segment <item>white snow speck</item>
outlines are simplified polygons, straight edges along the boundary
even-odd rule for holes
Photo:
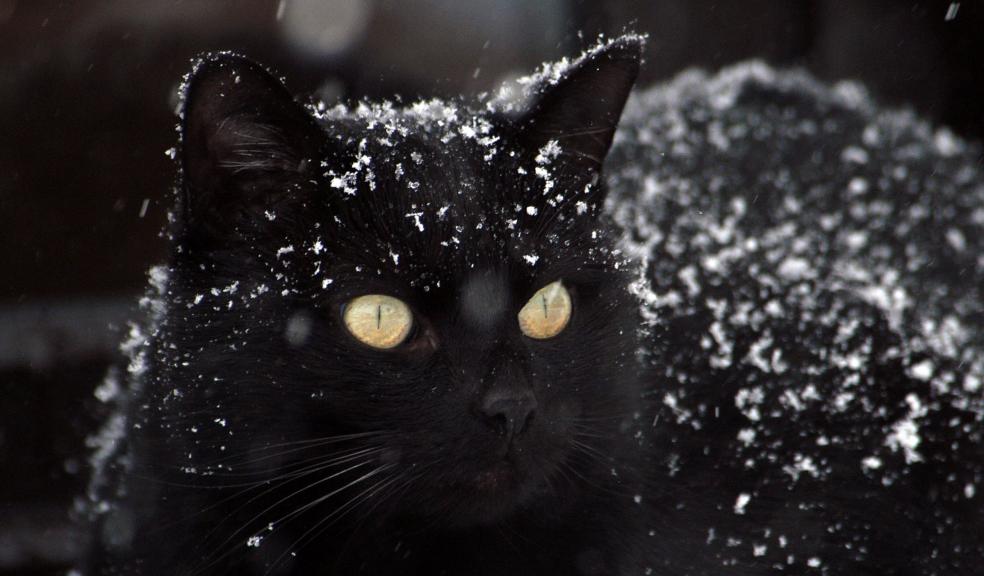
[[[842,151],[841,160],[846,163],[865,164],[869,161],[869,155],[867,151],[857,146],[849,146]]]
[[[680,270],[678,273],[678,277],[683,281],[687,288],[688,294],[690,297],[694,297],[700,293],[700,286],[697,280],[697,269],[692,265],[688,265]]]
[[[750,502],[751,498],[750,494],[744,493],[740,493],[737,498],[734,507],[734,513],[740,515],[745,513],[745,509],[746,505]]]
[[[922,461],[922,457],[917,450],[921,442],[921,438],[919,434],[919,426],[915,420],[927,414],[927,409],[915,394],[911,393],[906,396],[906,401],[910,408],[908,415],[892,425],[892,432],[887,435],[884,444],[895,452],[902,448],[907,464]]]
[[[812,272],[808,262],[804,259],[795,257],[787,257],[781,264],[778,270],[779,275],[790,281],[795,281],[804,279],[810,277]]]
[[[910,372],[913,377],[925,381],[929,380],[932,376],[934,371],[934,364],[929,360],[925,360],[911,367]]]
[[[882,467],[882,463],[881,459],[875,456],[870,456],[865,458],[861,462],[861,466],[864,471],[876,470]]]
[[[954,20],[957,16],[959,10],[960,4],[959,2],[951,2],[948,7],[947,11],[945,15],[945,21],[950,21]]]
[[[958,252],[963,252],[966,248],[966,239],[963,233],[958,228],[951,228],[946,231],[946,237],[947,241],[954,250]]]
[[[740,430],[737,436],[738,440],[742,442],[746,447],[750,446],[754,443],[756,436],[756,431],[751,428],[746,428],[741,430]]]
[[[527,206],[525,210],[527,214],[531,216],[535,216],[538,212],[537,208],[533,206]]]
[[[538,154],[535,158],[535,162],[539,165],[545,165],[550,164],[552,160],[560,154],[561,149],[557,140],[554,139],[549,141],[542,147],[538,150]]]
[[[413,218],[415,225],[419,231],[423,232],[425,229],[421,219],[424,214],[423,212],[412,212],[405,215],[406,218]]]

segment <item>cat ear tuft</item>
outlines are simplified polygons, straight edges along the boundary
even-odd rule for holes
[[[644,39],[638,36],[623,36],[588,52],[566,70],[560,73],[558,80],[546,79],[538,86],[528,111],[520,121],[521,135],[530,149],[537,150],[554,140],[559,144],[562,156],[589,171],[598,172],[610,147],[623,108],[639,71]]]
[[[229,204],[234,203],[239,207],[263,193],[263,180],[302,174],[318,152],[321,139],[319,129],[313,118],[292,97],[282,83],[257,64],[241,56],[228,53],[209,54],[199,61],[185,84],[181,123],[182,149],[181,159],[184,178],[184,212],[191,219],[209,219],[209,214],[224,213]]]

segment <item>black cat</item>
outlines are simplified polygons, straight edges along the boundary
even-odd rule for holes
[[[181,182],[171,233],[175,250],[168,266],[151,272],[155,290],[144,302],[149,319],[124,346],[132,357],[125,387],[110,378],[99,393],[121,405],[96,441],[95,473],[87,504],[96,537],[88,574],[980,574],[984,568],[982,397],[982,306],[984,191],[978,150],[901,114],[880,114],[856,88],[827,89],[806,78],[750,64],[711,78],[689,75],[631,99],[621,130],[614,132],[638,70],[642,40],[629,36],[598,45],[573,62],[547,66],[524,84],[518,98],[459,103],[361,104],[351,109],[299,105],[276,79],[242,57],[220,53],[201,60],[187,81],[181,124]]]

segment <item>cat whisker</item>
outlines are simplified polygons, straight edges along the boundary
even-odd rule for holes
[[[327,455],[320,455],[294,461],[279,467],[279,470],[283,471],[288,475],[298,473],[323,464],[328,464],[365,454],[368,451],[381,451],[383,448],[370,448],[360,447],[338,452]],[[202,475],[211,477],[226,478],[254,477],[267,475],[269,471],[258,471],[244,472],[230,470],[226,472],[209,472]],[[267,483],[270,479],[264,478],[255,483]]]
[[[575,437],[591,438],[596,439],[601,439],[606,440],[612,438],[612,434],[604,434],[589,428],[583,428],[575,426],[573,428]]]
[[[262,510],[245,523],[238,529],[229,535],[225,541],[219,547],[226,545],[234,538],[276,507],[293,498],[324,483],[371,463],[371,460],[363,460],[340,471],[328,475],[304,486],[279,499],[275,502]],[[314,502],[320,502],[348,486],[347,485],[342,488],[333,491],[326,496],[321,497]],[[276,525],[283,521],[285,517],[272,522]]]
[[[205,464],[205,466],[215,466],[221,464],[243,466],[280,457],[295,452],[337,443],[358,440],[363,440],[367,438],[377,438],[389,433],[381,431],[338,435],[325,437],[272,444],[252,449],[246,453],[225,457]],[[282,451],[238,462],[233,459],[245,456],[252,456],[259,452],[274,450],[280,448],[290,448]]]
[[[399,475],[393,478],[383,479],[351,498],[313,526],[306,531],[274,561],[264,574],[268,574],[285,559],[288,555],[304,546],[317,537],[339,519],[377,492],[399,479]],[[290,516],[301,513],[317,505],[341,491],[364,481],[395,466],[389,464],[380,467],[347,484],[343,487],[317,499],[294,512]]]
[[[257,481],[223,484],[176,482],[139,474],[133,472],[133,476],[167,486],[205,489],[210,490],[221,490],[235,488],[252,488],[270,484],[281,480],[303,475],[312,470],[318,470],[348,462],[356,458],[370,453],[382,451],[384,448],[361,448],[349,452],[318,456],[294,462],[280,468],[281,474],[273,477],[266,476],[267,472],[260,471],[247,473],[248,472],[210,472],[198,473],[199,476],[207,478],[253,477],[260,477]],[[300,467],[292,470],[291,467]]]
[[[603,454],[593,447],[587,444],[572,439],[571,442],[575,449],[573,453],[582,455],[595,464],[604,469],[611,467],[613,459]],[[623,497],[629,495],[629,491],[621,490],[622,484],[617,484],[619,490],[597,484],[584,475],[568,462],[562,462],[561,464],[564,468],[583,482],[594,489],[602,491],[606,493]]]
[[[327,494],[321,496],[310,502],[279,518],[272,523],[275,525],[281,525],[289,521],[305,511],[313,507],[318,505],[332,497],[361,482],[393,467],[392,463],[379,467],[339,488],[333,490]]]
[[[341,464],[350,462],[354,456],[348,458],[312,466],[302,470],[280,475],[258,482],[245,485],[246,487],[203,508],[194,513],[160,525],[150,530],[150,534],[156,533],[199,516],[246,495],[250,492],[262,486],[266,486],[265,490],[255,494],[230,512],[221,520],[204,536],[206,542],[225,521],[250,504],[292,482]],[[214,486],[205,486],[210,489]]]
[[[575,438],[571,438],[569,442],[579,450],[585,453],[597,458],[599,462],[607,464],[611,460],[610,457],[591,445],[584,442],[580,441]]]
[[[387,500],[402,494],[413,485],[415,481],[424,476],[425,472],[429,466],[425,464],[415,470],[412,474],[405,471],[398,474],[398,479],[403,478],[404,480],[398,484],[392,484],[386,488],[371,506],[364,510],[350,532],[349,537],[339,551],[339,559],[344,555],[345,551],[354,540],[359,531],[375,510]]]
[[[254,526],[263,516],[278,506],[304,492],[351,471],[371,463],[371,459],[362,461],[341,471],[336,472],[309,484],[281,498],[261,511],[228,536],[225,540],[216,546],[217,551],[229,545],[238,535],[242,535],[250,526]],[[209,563],[193,573],[198,573],[220,562],[236,551],[236,546],[232,545],[225,552],[214,558],[207,556],[202,560]],[[277,487],[273,487],[255,496],[228,515],[206,537],[206,541],[224,521],[253,501],[273,491]],[[292,513],[266,525],[276,526],[295,513],[302,512],[315,504],[310,504]],[[359,481],[357,480],[324,496],[318,498],[315,503],[322,501]],[[311,474],[322,470],[319,468],[307,474]]]

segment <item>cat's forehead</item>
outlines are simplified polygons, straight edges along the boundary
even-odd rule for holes
[[[482,175],[517,153],[509,148],[502,132],[489,116],[454,103],[430,99],[398,109],[390,103],[362,103],[353,109],[336,107],[321,114],[319,118],[325,127],[329,157],[322,162],[323,173],[332,189],[354,196],[358,192],[370,197],[379,190],[391,195],[402,193],[409,199],[443,195],[447,202],[458,203],[469,199],[467,192],[479,184]]]
[[[502,132],[491,112],[476,109],[457,102],[433,99],[398,107],[391,102],[372,103],[362,102],[352,108],[342,105],[316,112],[316,116],[329,133],[364,152],[371,149],[378,153],[389,151],[396,156],[403,154],[415,164],[422,163],[421,154],[426,151],[447,153],[478,152],[484,162],[492,162],[499,157],[505,143]]]
[[[486,283],[485,270],[510,270],[509,276],[534,275],[556,261],[569,260],[572,252],[581,259],[590,248],[569,224],[572,219],[587,220],[586,205],[577,194],[567,194],[563,180],[549,181],[551,152],[527,154],[512,140],[510,131],[489,114],[434,99],[398,109],[389,104],[363,104],[353,109],[336,108],[321,114],[330,149],[341,147],[343,153],[327,156],[322,163],[328,225],[340,250],[336,257],[364,270],[413,278],[444,276],[445,281],[483,287]]]
[[[493,225],[509,219],[509,211],[519,213],[523,208],[519,203],[509,202],[510,192],[520,184],[508,175],[518,155],[506,136],[488,116],[442,101],[432,100],[397,109],[388,104],[362,104],[353,110],[336,108],[324,114],[329,152],[320,164],[327,193],[340,199],[337,204],[352,210],[360,209],[374,220],[389,219],[384,228],[402,233],[425,230],[428,224],[435,228],[431,232],[447,232],[449,241],[460,241],[476,231],[483,237],[498,227]]]

